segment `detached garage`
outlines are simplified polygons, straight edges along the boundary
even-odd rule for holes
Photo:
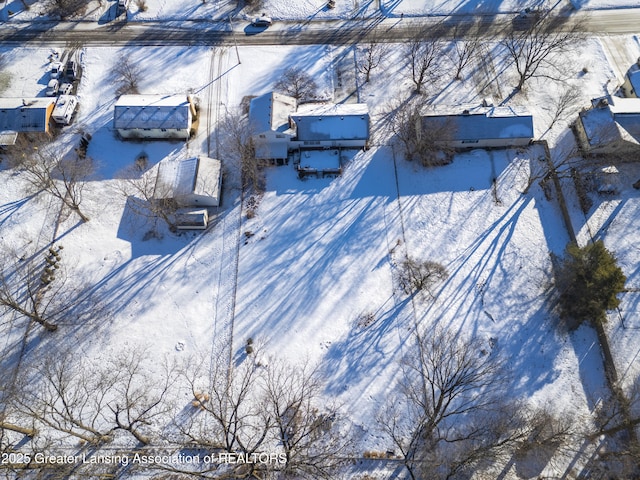
[[[154,198],[158,200],[174,200],[179,207],[215,207],[220,206],[222,186],[222,175],[221,164],[219,160],[203,156],[181,160],[164,160],[159,164],[154,193]]]
[[[123,139],[189,139],[196,110],[191,98],[185,95],[122,95],[116,103],[114,110],[114,127]]]

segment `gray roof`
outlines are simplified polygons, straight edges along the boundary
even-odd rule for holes
[[[8,131],[3,131],[1,132],[0,133],[0,146],[4,146],[13,145],[15,144],[17,140],[18,132]]]
[[[579,116],[588,139],[590,146],[605,145],[615,141],[622,140],[636,144],[640,143],[640,98],[622,98],[609,96],[609,97],[592,100],[594,108],[580,112]]]
[[[437,127],[446,122],[451,122],[451,141],[473,141],[477,140],[526,138],[530,139],[534,137],[533,119],[531,114],[524,109],[516,107],[473,107],[467,108],[460,106],[454,107],[425,108],[421,113],[423,128]]]
[[[289,115],[297,109],[297,102],[295,98],[273,92],[270,92],[252,99],[250,103],[249,112],[249,119],[252,132],[255,134],[271,130],[274,131],[283,132],[289,129]]]
[[[43,97],[26,99],[20,98],[0,98],[0,131],[23,132],[45,132],[48,128],[48,115],[47,111],[55,104],[55,98],[44,98]]]
[[[185,129],[190,128],[191,115],[191,105],[189,99],[186,95],[123,95],[117,101],[114,108],[114,128],[119,129]]]
[[[219,198],[219,178],[221,174],[221,164],[220,160],[202,156],[181,160],[165,160],[160,163],[156,183],[156,194],[158,198],[178,198],[193,194],[215,198]]]
[[[296,125],[296,138],[300,141],[345,140],[367,140],[369,136],[369,113],[367,104],[306,104],[299,107],[298,111],[290,116]]]

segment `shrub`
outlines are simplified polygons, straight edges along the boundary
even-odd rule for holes
[[[417,291],[428,290],[435,284],[448,278],[448,273],[443,265],[432,261],[419,261],[408,256],[399,266],[398,283],[403,292],[408,295]]]
[[[613,254],[606,249],[603,242],[600,240],[581,248],[572,243],[567,246],[563,262],[559,269],[556,281],[560,296],[559,301],[561,317],[567,321],[570,329],[575,329],[585,321],[604,323],[606,319],[606,311],[616,308],[621,301],[616,296],[624,290],[626,279]]]

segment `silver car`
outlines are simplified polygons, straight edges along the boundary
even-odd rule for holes
[[[45,93],[46,96],[56,96],[58,93],[60,84],[58,80],[56,79],[51,79],[48,84]]]

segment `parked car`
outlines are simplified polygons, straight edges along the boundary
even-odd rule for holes
[[[78,74],[78,68],[77,63],[73,60],[69,60],[66,65],[65,74],[65,75],[69,81],[73,81],[77,78]]]
[[[60,82],[56,79],[51,79],[48,84],[45,92],[46,96],[55,96],[58,94]]]
[[[125,13],[128,9],[129,4],[129,0],[118,0],[117,8],[116,12],[116,16],[118,16]]]
[[[272,18],[263,13],[261,17],[258,17],[253,20],[251,24],[256,27],[268,27],[272,25]]]
[[[60,95],[71,95],[73,92],[73,84],[65,82],[60,85],[59,90]]]
[[[64,65],[60,62],[54,62],[51,66],[50,74],[50,78],[53,79],[58,79],[62,76],[64,69]]]

